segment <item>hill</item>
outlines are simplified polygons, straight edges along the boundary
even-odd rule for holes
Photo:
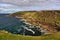
[[[0,40],[60,40],[60,32],[59,32],[52,34],[48,35],[36,36],[28,36],[16,34],[12,34],[7,32],[8,31],[0,30]]]
[[[31,23],[31,24],[39,26],[45,29],[47,33],[53,33],[59,31],[60,31],[60,10],[44,10],[40,11],[22,11],[11,14],[11,16],[21,17],[27,20],[26,22]]]

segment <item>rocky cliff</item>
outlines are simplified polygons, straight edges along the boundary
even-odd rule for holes
[[[36,25],[42,27],[45,31],[46,29],[46,34],[54,33],[55,32],[60,31],[60,10],[43,10],[41,11],[23,11],[17,12],[12,14],[12,16],[21,17],[27,20],[26,22],[30,23],[34,25]]]

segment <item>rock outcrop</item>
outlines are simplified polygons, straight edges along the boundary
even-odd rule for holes
[[[45,29],[44,31],[43,28],[37,26],[26,22],[25,19],[21,18],[16,18],[15,16],[11,16],[7,15],[9,16],[2,14],[4,15],[0,14],[0,30],[5,30],[12,33],[17,34],[28,35],[37,36],[41,35],[45,33]]]

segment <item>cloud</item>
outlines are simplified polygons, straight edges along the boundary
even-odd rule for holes
[[[18,6],[10,4],[2,3],[0,3],[0,14],[3,13],[9,13],[16,12],[21,10]]]
[[[12,4],[19,6],[21,10],[48,10],[49,8],[49,10],[53,9],[51,10],[60,9],[60,0],[0,0],[0,2],[4,2]]]
[[[59,3],[60,1],[58,0],[0,0],[0,2],[6,2],[18,5],[23,6],[33,6],[38,5],[38,6],[50,4]]]

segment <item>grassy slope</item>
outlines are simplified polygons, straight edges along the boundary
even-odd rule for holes
[[[36,36],[27,36],[15,34],[8,33],[5,31],[1,31],[0,29],[0,40],[60,40],[60,32],[53,34],[48,35]]]
[[[42,38],[39,36],[33,37],[35,36],[27,36],[16,34],[7,33],[7,31],[3,31],[5,30],[1,31],[0,32],[0,40],[38,40]]]
[[[14,16],[19,16],[19,17],[22,17],[26,19],[32,18],[30,20],[33,20],[34,21],[35,20],[35,21],[38,21],[38,22],[54,23],[55,22],[60,24],[60,11],[59,10],[49,10],[49,11],[22,11],[22,12],[17,12],[11,15],[14,15]],[[33,19],[34,19],[34,20]]]
[[[47,11],[49,12],[43,11],[37,11],[39,12],[35,11],[31,12],[32,11],[26,12],[27,11],[23,12],[18,12],[14,14],[13,15],[13,16],[17,16],[22,17],[28,20],[29,20],[29,22],[35,25],[38,25],[46,23],[44,24],[46,25],[50,24],[49,23],[53,24],[51,23],[58,23],[56,24],[60,25],[60,11]],[[0,40],[60,40],[60,32],[59,32],[52,34],[48,35],[36,36],[25,36],[16,34],[12,34],[5,31],[0,31]],[[41,23],[38,23],[39,21]],[[36,22],[37,20],[38,22]],[[32,21],[31,22],[31,20],[32,20]],[[35,22],[32,22],[33,21]],[[52,27],[53,27],[53,26],[52,25]],[[48,23],[48,24],[47,24],[47,23]]]
[[[49,10],[51,11],[47,10],[49,11],[28,11],[16,12],[15,14],[19,16],[27,17],[25,18],[31,17],[35,19],[37,18],[39,19],[36,19],[41,21],[42,20],[45,21],[43,20],[45,18],[52,18],[48,20],[49,21],[51,22],[51,19],[54,21],[53,19],[56,17],[58,19],[60,16],[60,11],[58,10]],[[44,18],[42,19],[41,20],[40,20],[40,18]],[[47,22],[47,19],[45,20]],[[16,14],[16,13],[17,13],[18,14]]]
[[[47,10],[43,11],[25,11],[17,12],[11,15],[21,17],[27,20],[27,22],[28,22],[35,25],[41,26],[45,29],[49,30],[49,32],[55,32],[56,30],[54,28],[56,23],[59,27],[60,25],[60,11],[58,10]]]

